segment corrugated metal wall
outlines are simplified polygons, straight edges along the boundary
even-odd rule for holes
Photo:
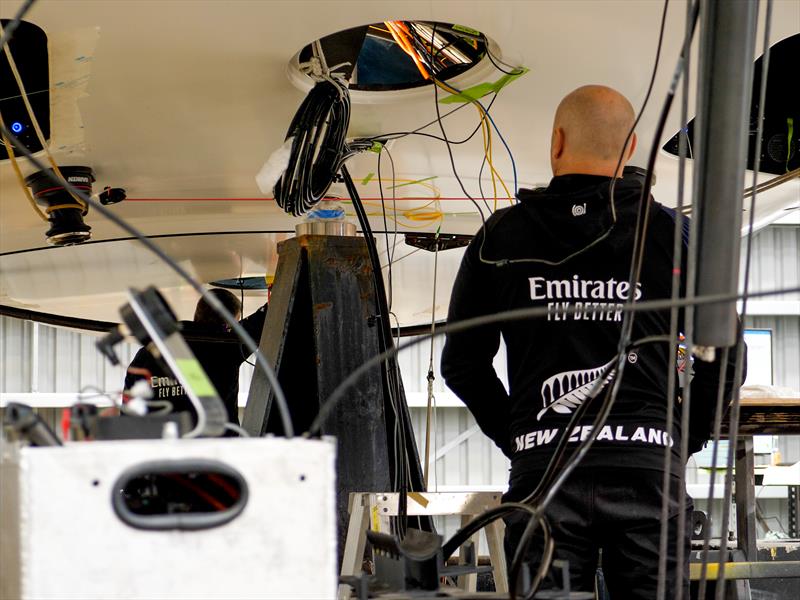
[[[780,287],[800,287],[800,226],[780,225],[765,228],[753,238],[753,250],[751,263],[752,273],[750,287],[752,291],[770,290]],[[800,389],[800,314],[792,315],[768,315],[747,317],[745,323],[747,327],[770,329],[773,333],[772,339],[773,373],[775,384],[796,390]],[[778,436],[777,445],[783,461],[792,462],[800,460],[800,436]],[[800,300],[800,293],[796,292],[775,298],[785,300]]]
[[[446,387],[439,373],[439,366],[444,337],[435,338],[433,347],[434,383],[434,400],[438,401],[432,424],[430,457],[436,457],[448,445],[452,446],[458,438],[466,436],[468,432],[474,432],[437,460],[429,478],[431,490],[436,486],[467,486],[472,487],[485,485],[504,486],[508,479],[508,461],[489,439],[478,430],[474,418]],[[425,449],[427,386],[427,376],[431,354],[430,342],[424,342],[402,352],[397,356],[410,406],[410,411],[418,445],[422,459]],[[505,372],[505,351],[502,344],[494,363],[501,379],[507,384]],[[405,344],[411,339],[402,340]]]
[[[57,407],[76,401],[80,391],[87,391],[117,393],[121,391],[127,366],[132,359],[137,347],[129,344],[119,344],[116,349],[121,365],[114,366],[98,352],[95,346],[96,336],[85,333],[0,316],[0,393],[47,394],[66,394],[65,398],[53,402]],[[52,428],[58,431],[62,408],[38,407],[37,412]],[[0,406],[0,419],[3,410]]]
[[[0,317],[0,392],[28,392],[33,390],[33,385],[31,372],[33,349],[33,333],[35,325],[31,322],[4,317]]]
[[[116,347],[121,365],[113,366],[95,347],[96,336],[67,329],[52,327],[0,316],[0,392],[76,393],[88,386],[96,387],[106,391],[120,391],[124,380],[125,369],[135,353],[136,346],[122,343]]]
[[[773,290],[779,288],[788,288],[800,286],[800,227],[793,225],[774,225],[766,228],[758,232],[752,239],[751,275],[749,288],[752,292]],[[800,292],[790,293],[775,299],[800,299]],[[743,265],[744,261],[745,239],[742,243],[742,265],[740,272],[743,278],[744,270]]]

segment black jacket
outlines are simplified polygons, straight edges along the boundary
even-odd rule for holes
[[[189,340],[188,344],[208,376],[225,405],[229,421],[238,425],[239,368],[249,354],[236,335],[220,327],[214,328],[189,321],[181,321],[182,333],[215,338],[214,341]],[[191,403],[183,388],[166,364],[155,359],[144,346],[137,353],[128,368],[142,368],[150,371],[152,377],[150,382],[154,393],[154,400],[167,400],[172,403],[174,412],[186,411],[194,413]],[[259,343],[265,321],[267,304],[240,322],[255,342]],[[126,391],[139,379],[145,376],[128,371],[124,384]]]
[[[587,251],[556,267],[537,263],[486,264],[505,259],[542,258],[556,263],[601,236],[610,227],[609,178],[589,175],[556,176],[545,190],[519,190],[520,204],[494,213],[478,235],[467,248],[452,293],[448,323],[522,307],[548,307],[548,315],[544,318],[491,325],[448,336],[440,368],[447,385],[465,402],[483,431],[512,459],[512,472],[544,469],[575,407],[587,397],[604,370],[615,358],[623,316],[619,309],[629,296],[629,272],[641,182],[634,180],[618,180],[615,188],[616,224],[605,239]],[[680,445],[680,405],[676,402],[674,439],[665,431],[668,355],[677,350],[663,343],[645,345],[629,354],[616,404],[583,466],[662,468],[665,444],[678,456]],[[643,267],[635,296],[642,301],[669,298],[672,291],[674,212],[651,200],[651,210]],[[710,437],[720,364],[695,362],[692,386],[692,424],[689,444],[695,451]],[[669,333],[670,313],[666,311],[636,313],[632,339]],[[508,393],[491,365],[502,335],[506,345],[509,385]],[[588,427],[570,432],[573,444],[588,436]],[[730,393],[735,352],[731,352],[726,393]],[[589,425],[600,401],[594,402],[582,423]],[[579,309],[575,315],[564,310]]]

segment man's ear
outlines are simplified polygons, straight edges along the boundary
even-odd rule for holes
[[[637,146],[638,138],[636,134],[637,133],[633,133],[631,139],[629,152],[626,160],[630,160],[633,155],[635,152]]]
[[[556,159],[561,158],[564,151],[564,144],[565,140],[563,128],[559,127],[555,127],[553,131],[552,137],[551,148],[551,158]]]

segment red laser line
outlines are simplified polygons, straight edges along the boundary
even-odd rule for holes
[[[124,202],[272,202],[275,198],[268,198],[263,198],[127,198]],[[426,201],[430,202],[437,201],[470,201],[470,198],[464,197],[442,197],[438,198],[426,197],[397,197],[395,201]],[[486,200],[508,201],[508,197],[486,197]],[[367,197],[361,199],[368,201],[381,201],[381,197]],[[338,198],[329,199],[342,201],[344,199]]]

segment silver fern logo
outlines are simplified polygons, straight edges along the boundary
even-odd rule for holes
[[[541,391],[544,407],[537,415],[537,420],[541,420],[542,416],[550,409],[560,414],[569,414],[587,399],[597,383],[602,378],[605,371],[614,363],[613,359],[601,367],[589,369],[562,372],[550,377],[543,383]],[[611,371],[604,379],[600,387],[602,390],[613,378],[615,372]]]

